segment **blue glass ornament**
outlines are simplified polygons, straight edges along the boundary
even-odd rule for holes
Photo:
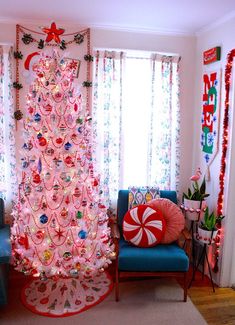
[[[21,158],[22,162],[21,165],[22,163],[22,168],[26,168],[30,165],[29,164],[26,160],[22,159]]]
[[[65,150],[69,150],[72,146],[72,144],[68,142],[67,143],[66,142],[64,146]]]
[[[38,168],[39,175],[41,173],[42,169],[42,165],[41,158],[39,158],[38,163],[37,170]]]
[[[39,134],[38,132],[37,137],[39,140],[42,136],[42,134],[40,133]]]
[[[82,133],[83,129],[83,127],[81,125],[78,129],[78,132],[81,133]]]
[[[38,113],[37,112],[34,116],[34,121],[36,122],[40,122],[41,120],[41,115]]]
[[[79,238],[84,239],[87,237],[87,232],[83,230],[81,230],[81,232],[80,230],[78,234]]]
[[[46,224],[48,222],[48,218],[47,215],[44,214],[40,216],[40,221],[42,224]]]

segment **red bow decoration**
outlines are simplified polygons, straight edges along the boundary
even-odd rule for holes
[[[54,21],[51,25],[51,27],[49,28],[44,27],[42,30],[43,32],[47,34],[46,42],[51,42],[49,41],[53,40],[57,43],[61,43],[59,35],[61,35],[63,34],[65,30],[61,28],[57,29],[55,22]]]

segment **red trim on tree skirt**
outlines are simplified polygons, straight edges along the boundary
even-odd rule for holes
[[[56,281],[49,279],[45,281],[38,279],[31,279],[31,281],[24,286],[21,292],[21,300],[24,306],[32,312],[44,316],[56,318],[59,317],[68,317],[82,312],[98,304],[106,298],[111,292],[113,288],[113,284],[112,279],[108,272],[98,274],[96,277],[81,278],[83,279],[75,278],[61,278]],[[56,308],[64,309],[62,311]],[[64,307],[60,307],[63,303]],[[68,312],[69,308],[72,311]],[[47,291],[51,288],[51,291]],[[47,312],[42,310],[48,310]]]

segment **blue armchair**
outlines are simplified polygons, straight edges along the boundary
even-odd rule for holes
[[[116,283],[115,287],[116,295],[116,301],[119,301],[119,279],[123,277],[150,277],[154,276],[161,277],[183,277],[184,289],[184,295],[183,300],[187,301],[187,289],[188,285],[187,280],[189,265],[189,258],[185,250],[179,246],[179,242],[175,242],[171,244],[159,244],[156,246],[148,248],[142,248],[131,245],[126,241],[124,239],[122,235],[122,226],[123,218],[128,209],[128,190],[120,190],[118,195],[117,210],[117,219],[116,224],[113,224],[112,229],[116,250]],[[177,203],[176,191],[160,191],[160,197],[169,199],[175,203]],[[186,229],[182,233],[183,237],[184,249],[191,246],[190,240],[192,238]]]
[[[9,266],[11,254],[10,233],[10,226],[5,224],[4,223],[4,202],[2,198],[0,198],[0,305],[8,304],[7,303],[7,292],[8,280]]]

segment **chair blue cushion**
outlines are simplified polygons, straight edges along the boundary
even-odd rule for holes
[[[0,228],[0,264],[4,263],[8,263],[10,262],[11,252],[10,233],[10,229],[9,225],[6,225],[2,228]]]
[[[153,272],[184,272],[188,271],[189,265],[189,261],[188,257],[183,249],[179,247],[176,243],[172,244],[160,244],[156,246],[148,248],[143,248],[132,246],[122,238],[121,238],[119,242],[119,248],[118,267],[120,271]]]

